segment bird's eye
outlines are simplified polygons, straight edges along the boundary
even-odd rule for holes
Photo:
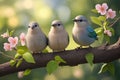
[[[60,24],[57,25],[60,26]]]
[[[81,19],[78,21],[82,22],[84,20]]]
[[[35,24],[34,27],[37,27],[37,24]]]

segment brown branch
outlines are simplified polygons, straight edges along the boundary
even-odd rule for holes
[[[108,26],[111,27],[120,20],[120,17],[118,17],[113,23]]]
[[[116,60],[120,58],[120,38],[115,44],[109,45],[104,45],[99,47],[93,48],[87,48],[81,49],[69,50],[61,52],[50,53],[46,54],[35,54],[33,55],[35,59],[36,63],[34,64],[26,63],[24,60],[23,62],[18,68],[14,67],[11,67],[9,62],[8,62],[1,64],[0,65],[0,76],[4,76],[10,74],[20,71],[22,71],[29,68],[29,69],[33,69],[38,68],[45,67],[48,62],[49,61],[55,58],[53,57],[57,55],[58,55],[62,57],[67,63],[65,64],[62,63],[59,65],[63,66],[67,65],[71,66],[75,66],[75,65],[87,63],[85,57],[86,54],[91,52],[92,53],[94,54],[94,63],[103,63],[110,62]]]

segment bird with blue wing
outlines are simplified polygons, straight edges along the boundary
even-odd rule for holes
[[[90,46],[94,41],[98,39],[97,36],[96,32],[94,30],[90,25],[88,21],[85,16],[81,15],[78,15],[78,17],[77,15],[73,21],[74,21],[74,26],[72,30],[72,35],[73,39],[76,43],[80,45],[80,47],[83,46]]]

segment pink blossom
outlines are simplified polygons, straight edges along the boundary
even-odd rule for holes
[[[23,33],[21,33],[20,36],[21,45],[24,46],[25,44],[25,34]]]
[[[116,15],[116,11],[114,11],[111,9],[109,9],[106,14],[106,17],[109,18],[113,19]]]
[[[95,7],[99,14],[100,13],[101,15],[105,15],[106,13],[107,8],[108,10],[108,5],[105,3],[101,4],[103,5],[97,4]]]
[[[5,51],[11,51],[12,49],[11,45],[9,44],[11,43],[4,43],[4,47]]]
[[[0,35],[4,38],[10,37],[9,36],[9,35],[7,32]]]
[[[18,43],[18,37],[14,37],[13,39],[13,37],[9,37],[8,40],[10,43],[11,47],[15,47]]]
[[[105,30],[104,33],[105,34],[109,36],[110,38],[112,35],[112,34],[110,30]]]

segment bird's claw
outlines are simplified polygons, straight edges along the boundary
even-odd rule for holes
[[[78,47],[74,50],[76,50],[82,49],[82,46]]]

